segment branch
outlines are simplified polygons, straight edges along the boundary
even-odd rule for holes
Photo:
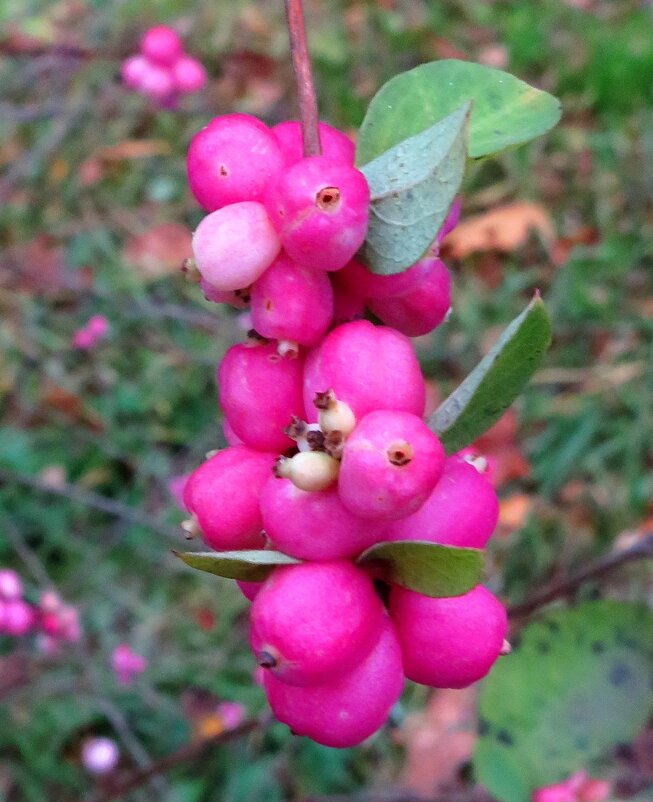
[[[318,123],[318,113],[317,100],[313,80],[306,36],[302,4],[301,0],[285,0],[286,15],[290,41],[291,54],[296,81],[304,151],[304,156],[318,156],[322,153]]]
[[[266,728],[270,717],[248,719],[232,729],[207,738],[191,742],[153,763],[146,768],[135,771],[113,782],[107,778],[108,785],[91,798],[89,802],[108,802],[124,799],[127,794],[146,783],[155,775],[161,775],[179,765],[195,759],[201,756],[205,750],[218,746],[260,728]]]
[[[639,559],[653,558],[653,532],[648,532],[639,538],[636,543],[626,548],[612,551],[592,564],[566,578],[555,583],[535,594],[529,599],[521,603],[508,608],[509,616],[515,618],[525,617],[546,604],[558,598],[570,595],[586,582],[604,575],[624,564]]]

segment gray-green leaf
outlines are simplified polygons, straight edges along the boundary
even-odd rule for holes
[[[276,551],[268,550],[240,550],[236,551],[212,552],[172,552],[189,566],[193,568],[227,578],[253,582],[264,581],[277,566],[298,564],[302,561]]]
[[[382,87],[370,103],[358,137],[357,146],[357,165],[364,165],[398,143],[428,128],[454,111],[467,101],[473,101],[470,124],[468,153],[473,158],[486,156],[526,142],[544,133],[556,124],[560,117],[560,102],[548,93],[534,88],[508,73],[471,62],[456,60],[441,60],[422,65],[395,76]]]
[[[476,549],[445,546],[425,541],[395,541],[376,544],[365,551],[357,560],[358,564],[377,571],[379,578],[431,597],[450,597],[462,595],[479,583],[483,570],[483,552]]]
[[[454,453],[472,442],[495,423],[515,399],[541,363],[551,341],[551,321],[540,297],[537,293],[525,310],[509,324],[490,351],[450,396],[441,404],[428,421],[429,426],[441,439],[447,453]]]
[[[422,132],[399,143],[361,168],[370,186],[371,199],[369,225],[366,240],[360,255],[372,272],[385,275],[402,272],[421,258],[433,241],[444,220],[462,181],[466,157],[467,124],[469,119],[470,103],[465,103],[444,119]]]

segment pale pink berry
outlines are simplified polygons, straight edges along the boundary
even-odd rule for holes
[[[319,128],[320,140],[322,155],[331,159],[353,166],[355,158],[355,145],[346,134],[323,122],[319,122]],[[274,126],[271,130],[280,146],[286,164],[291,165],[301,160],[304,156],[301,124],[296,121],[285,121]]]
[[[225,730],[231,730],[238,726],[244,721],[246,711],[244,706],[241,703],[225,701],[218,704],[216,712],[222,723]]]
[[[191,514],[195,516],[204,541],[213,549],[221,550],[263,548],[264,542],[258,499],[261,488],[270,476],[275,460],[275,455],[252,450],[244,446],[235,446],[220,451],[197,468],[190,476],[184,491],[184,503]]]
[[[381,531],[379,526],[355,516],[344,507],[335,488],[313,492],[298,489],[290,480],[271,477],[263,487],[260,497],[260,505],[265,531],[274,548],[288,555],[307,560],[322,561],[356,556],[380,539]]]
[[[419,364],[410,340],[391,328],[374,325],[368,321],[360,320],[341,325],[329,333],[320,345],[308,354],[304,376],[304,398],[308,420],[312,422],[317,421],[317,410],[313,404],[316,394],[332,389],[339,400],[348,404],[358,420],[373,410],[399,410],[421,415],[425,405],[425,387]]]
[[[179,93],[193,93],[202,89],[206,82],[207,78],[206,71],[201,63],[196,59],[187,55],[181,55],[172,67],[172,72],[175,88]]]
[[[205,298],[210,301],[216,303],[225,303],[237,309],[243,310],[249,308],[250,294],[250,290],[246,288],[233,291],[225,291],[216,289],[203,278],[200,278],[200,287]]]
[[[369,653],[380,634],[384,613],[383,606],[369,577],[351,563],[344,561],[311,562],[276,568],[263,586],[252,604],[251,613],[251,644],[258,663],[283,681],[296,685],[312,685],[333,681],[350,670]]]
[[[82,747],[81,759],[83,767],[90,773],[96,775],[103,775],[112,771],[119,762],[120,756],[118,748],[115,742],[111,739],[104,737],[94,737],[86,739]]]
[[[253,285],[251,297],[252,324],[258,334],[271,339],[292,341],[306,346],[314,346],[324,337],[333,317],[333,291],[326,273],[301,266],[282,251],[272,264]]]
[[[302,380],[303,358],[280,357],[274,343],[250,345],[238,344],[228,350],[218,369],[219,398],[225,415],[234,433],[247,445],[258,450],[279,453],[293,446],[293,441],[283,432],[294,417],[303,418]]]
[[[369,189],[364,175],[351,166],[324,156],[305,158],[278,174],[268,185],[264,201],[272,221],[278,231],[284,248],[293,259],[310,268],[330,271],[342,269],[364,243],[368,223]]]
[[[392,707],[399,699],[403,686],[401,654],[397,637],[391,622],[386,617],[383,621],[382,632],[376,644],[368,654],[346,674],[318,686],[300,687],[289,685],[268,672],[264,678],[264,686],[272,711],[278,719],[289,726],[295,734],[306,736],[325,746],[342,748],[356,746],[377,731],[387,719]]]
[[[343,504],[353,513],[364,518],[387,520],[401,518],[416,512],[429,496],[442,474],[445,460],[444,450],[438,438],[418,416],[406,412],[377,410],[363,417],[345,443],[338,481],[338,491]]]
[[[174,82],[170,70],[151,62],[142,76],[139,86],[139,90],[143,93],[158,101],[163,102],[169,98],[174,92]]]
[[[421,276],[418,286],[406,293],[397,297],[382,299],[373,299],[369,301],[369,307],[374,314],[387,325],[392,327],[409,337],[421,336],[429,333],[444,321],[451,306],[451,279],[448,269],[442,261],[436,258],[420,261]]]
[[[414,514],[394,522],[388,529],[387,540],[424,540],[451,546],[484,549],[498,522],[499,504],[496,493],[490,481],[471,464],[455,455],[446,459],[443,473],[426,501]]]
[[[405,674],[410,680],[434,687],[447,688],[463,688],[486,676],[501,652],[507,629],[507,616],[504,606],[485,587],[478,585],[464,595],[451,598],[431,598],[398,586],[393,586],[390,595],[389,611],[397,629],[402,650]]]
[[[606,802],[610,797],[612,790],[611,783],[605,780],[593,779],[586,779],[578,791],[578,802]]]
[[[22,581],[18,573],[11,569],[0,569],[0,599],[8,601],[16,600],[21,598],[23,594],[23,586]]]
[[[183,50],[183,46],[180,38],[176,31],[168,26],[162,25],[158,25],[147,30],[141,39],[140,48],[144,56],[156,64],[167,67],[172,66],[182,54]]]
[[[124,84],[131,89],[140,90],[143,82],[144,77],[150,69],[150,63],[143,55],[135,55],[125,60],[122,65],[121,70],[122,79]]]
[[[256,596],[261,588],[263,583],[261,582],[250,582],[246,581],[236,580],[238,586],[242,593],[249,601],[253,601]]]
[[[202,278],[216,290],[225,291],[234,291],[250,285],[268,268],[280,250],[280,241],[262,204],[250,200],[231,204],[211,213],[201,221],[194,233],[192,245],[195,261]]]
[[[119,644],[113,651],[111,657],[111,667],[120,685],[130,686],[136,677],[144,672],[147,668],[148,662],[146,658],[132,650],[130,646],[126,644]]]
[[[242,114],[231,114],[215,118],[195,135],[191,141],[187,156],[187,168],[190,188],[198,202],[208,211],[213,211],[226,205],[242,201],[261,201],[266,187],[271,178],[277,174],[283,165],[283,159],[279,146],[267,126],[253,116]]]
[[[60,638],[65,641],[71,643],[77,642],[81,639],[82,631],[79,619],[78,609],[71,605],[64,605],[59,613],[60,629]]]
[[[34,627],[36,623],[36,617],[34,609],[26,602],[21,599],[14,599],[4,602],[4,628],[7,634],[18,637],[28,634]]]

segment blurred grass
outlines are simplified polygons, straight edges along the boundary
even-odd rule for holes
[[[185,187],[184,156],[189,137],[213,115],[236,110],[258,114],[272,124],[294,113],[281,2],[142,2],[63,0],[59,2],[0,3],[0,25],[9,39],[17,33],[92,50],[96,56],[0,56],[0,294],[1,514],[0,565],[13,565],[30,577],[32,593],[50,583],[81,610],[85,641],[44,667],[0,707],[0,800],[74,800],[90,788],[79,767],[79,742],[88,732],[116,735],[106,704],[121,711],[133,736],[154,759],[188,740],[189,723],[178,701],[190,685],[242,702],[254,713],[264,709],[246,645],[245,603],[230,583],[189,573],[170,556],[170,547],[184,542],[169,533],[182,518],[166,488],[170,477],[191,470],[207,451],[223,445],[213,371],[227,345],[240,336],[234,317],[205,303],[176,273],[149,281],[122,258],[127,240],[164,221],[195,225],[201,216]],[[390,76],[425,60],[454,56],[476,59],[505,54],[506,69],[562,97],[563,124],[543,141],[474,168],[465,187],[465,208],[471,213],[491,202],[528,199],[546,204],[560,237],[572,238],[583,225],[597,231],[595,244],[578,244],[558,268],[536,241],[500,261],[500,281],[492,280],[482,255],[457,264],[454,319],[441,331],[417,343],[426,368],[446,393],[479,359],[489,331],[495,333],[521,310],[535,287],[540,288],[553,314],[556,338],[546,366],[560,371],[533,384],[518,404],[521,437],[533,467],[531,478],[508,487],[540,495],[526,525],[494,546],[492,583],[509,598],[520,599],[534,584],[607,548],[617,533],[651,515],[653,451],[653,58],[650,5],[622,0],[590,3],[590,12],[558,0],[507,2],[395,2],[306,3],[322,116],[339,127],[356,128],[374,91]],[[158,790],[147,786],[129,800],[272,800],[351,791],[372,782],[391,782],[399,765],[396,749],[383,734],[362,750],[335,752],[295,739],[277,725],[266,734],[213,751],[197,769],[177,769]],[[177,23],[191,52],[203,59],[213,79],[203,96],[185,100],[179,113],[157,112],[115,80],[121,58],[134,51],[140,33],[153,22]],[[102,148],[142,139],[165,142],[169,154],[107,162],[100,181],[85,184],[81,167]],[[150,668],[133,690],[118,689],[108,667],[110,650],[123,640],[150,658]],[[93,314],[107,315],[111,336],[90,354],[71,350],[70,337]],[[119,503],[118,516],[97,510],[92,493]],[[44,234],[41,251],[26,255],[23,245]],[[423,701],[421,689],[408,690],[406,707]],[[15,551],[16,542],[36,558],[26,566]],[[53,403],[53,387],[68,394],[66,403]]]

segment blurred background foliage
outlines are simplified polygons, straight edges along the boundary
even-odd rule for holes
[[[209,305],[178,271],[201,213],[186,187],[184,156],[191,135],[215,115],[239,110],[258,115],[271,124],[295,115],[282,2],[73,0],[0,2],[0,564],[20,570],[33,596],[51,586],[80,610],[85,637],[54,659],[40,655],[33,644],[2,643],[0,655],[0,800],[67,800],[90,794],[92,783],[79,767],[79,746],[88,733],[110,735],[120,742],[123,768],[145,766],[198,736],[216,699],[239,700],[252,715],[265,710],[247,646],[246,603],[230,583],[186,570],[169,552],[184,543],[169,480],[194,468],[208,450],[224,446],[213,370],[227,347],[243,335],[236,315]],[[529,590],[607,550],[622,533],[650,530],[653,517],[653,61],[651,3],[622,0],[396,0],[322,3],[305,2],[323,119],[354,133],[376,88],[397,72],[436,58],[466,58],[504,69],[562,98],[563,121],[550,135],[517,151],[474,165],[464,185],[463,216],[477,226],[448,246],[455,277],[454,316],[440,331],[415,343],[426,370],[445,396],[470,369],[538,287],[554,316],[555,340],[547,361],[490,447],[503,470],[501,527],[491,550],[489,584],[509,601],[521,601]],[[293,737],[280,724],[211,751],[198,763],[184,764],[121,798],[138,800],[282,800],[341,794],[400,781],[425,788],[415,756],[415,726],[405,726],[427,702],[424,689],[409,687],[392,729],[358,750],[331,751]],[[185,99],[177,112],[160,111],[119,85],[118,68],[148,25],[172,23],[211,75],[206,91]],[[149,658],[149,668],[131,689],[118,687],[109,667],[110,651],[122,641]],[[109,318],[110,334],[90,352],[72,348],[72,335],[95,313]],[[431,754],[428,783],[466,784],[468,749],[450,766]],[[600,592],[625,598],[651,594],[650,574],[640,567]],[[502,209],[500,248],[482,226],[489,208]]]

